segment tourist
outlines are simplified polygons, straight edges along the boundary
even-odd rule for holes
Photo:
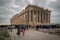
[[[20,35],[20,32],[19,25],[15,25],[15,26],[17,29],[17,35]]]
[[[23,37],[25,35],[25,31],[26,27],[25,25],[19,25],[20,30],[20,34],[22,32]]]
[[[10,25],[9,24],[8,28],[11,33],[12,31],[12,26]]]

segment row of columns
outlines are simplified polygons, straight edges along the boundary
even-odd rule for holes
[[[30,22],[35,22],[46,23],[50,23],[50,14],[44,12],[32,11],[33,10],[27,12],[27,21]]]

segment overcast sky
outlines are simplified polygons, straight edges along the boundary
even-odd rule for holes
[[[10,24],[10,18],[15,15],[21,11],[29,4],[37,5],[41,7],[50,9],[52,11],[51,14],[51,23],[60,23],[60,0],[0,0],[0,25],[3,24]]]

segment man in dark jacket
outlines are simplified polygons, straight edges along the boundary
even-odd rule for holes
[[[22,32],[22,33],[24,37],[26,26],[25,25],[19,25],[20,33]]]

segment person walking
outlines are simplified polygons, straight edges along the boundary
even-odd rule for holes
[[[22,32],[23,37],[25,35],[25,31],[26,27],[25,25],[21,25],[19,26],[20,30],[20,34]]]
[[[17,29],[17,35],[20,35],[20,30],[19,25],[15,25],[15,26]]]
[[[11,25],[9,25],[8,28],[10,32],[12,32],[12,28],[13,29]]]

